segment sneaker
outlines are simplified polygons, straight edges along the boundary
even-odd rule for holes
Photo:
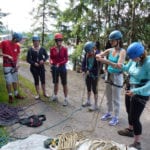
[[[129,147],[133,147],[137,149],[137,150],[141,150],[142,148],[141,147],[141,143],[139,142],[134,142],[134,143],[129,145]]]
[[[83,107],[87,107],[91,106],[91,103],[87,101],[88,102],[83,103],[82,106]]]
[[[18,95],[15,96],[16,99],[24,99],[24,97],[18,94]]]
[[[118,124],[119,122],[118,118],[117,117],[113,117],[109,123],[109,125],[114,126]]]
[[[40,98],[39,94],[38,96],[37,94],[35,97],[35,100],[39,100]]]
[[[68,102],[65,98],[63,105],[63,106],[67,106],[68,104]]]
[[[89,111],[94,111],[98,110],[98,106],[93,105],[93,107],[92,105],[89,109]]]
[[[134,137],[134,134],[133,130],[128,129],[130,128],[125,128],[124,130],[120,130],[119,129],[118,134],[123,136]]]
[[[58,97],[54,95],[49,99],[53,101],[58,101]]]
[[[8,101],[11,105],[13,103],[13,99],[12,95],[9,95],[9,100]]]
[[[111,114],[109,113],[107,113],[105,114],[101,117],[102,122],[103,121],[105,121],[112,118]]]
[[[47,94],[42,95],[47,98],[49,98],[49,95]]]

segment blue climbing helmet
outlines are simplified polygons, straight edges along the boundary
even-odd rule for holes
[[[84,48],[85,52],[88,53],[92,51],[95,46],[95,43],[91,41],[89,41],[85,43]]]
[[[134,42],[130,44],[127,49],[127,54],[130,59],[134,59],[141,56],[144,52],[144,46],[139,42]]]
[[[116,30],[112,31],[109,35],[109,40],[117,40],[122,39],[122,34],[119,30]]]
[[[32,38],[32,41],[40,41],[40,37],[38,35],[34,35]]]
[[[21,33],[14,32],[12,36],[12,38],[17,40],[17,42],[20,42],[22,40],[23,36]]]

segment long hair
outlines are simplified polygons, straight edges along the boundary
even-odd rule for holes
[[[141,55],[140,59],[141,57],[140,64],[142,65],[144,61],[147,56],[147,51],[143,51],[145,52]]]

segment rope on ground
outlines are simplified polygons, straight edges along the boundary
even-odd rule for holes
[[[75,132],[72,128],[72,131],[70,132],[66,132],[66,134],[63,130],[63,132],[60,136],[59,134],[58,140],[59,142],[58,141],[58,146],[57,150],[64,150],[71,149],[75,149],[77,141],[81,140],[83,137],[81,134],[81,132]],[[67,125],[66,127],[68,127]]]
[[[0,104],[0,125],[7,126],[15,124],[19,119],[19,114],[18,114],[22,109],[18,107],[13,107],[6,104]]]
[[[117,143],[113,141],[108,140],[96,139],[88,139],[84,136],[83,136],[82,132],[78,132],[74,131],[71,127],[71,131],[69,132],[65,132],[63,128],[63,130],[62,133],[58,136],[57,141],[58,139],[58,143],[53,145],[52,142],[51,142],[49,146],[50,148],[53,147],[54,149],[61,150],[77,150],[82,149],[95,150],[99,149],[104,150],[116,150],[127,149],[127,146],[122,144]],[[65,127],[69,127],[71,126],[67,126]]]

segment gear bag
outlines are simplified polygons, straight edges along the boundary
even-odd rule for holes
[[[33,115],[31,116],[30,116],[27,118],[18,119],[20,120],[18,122],[23,125],[25,125],[29,127],[38,127],[42,125],[44,123],[42,122],[46,120],[46,116],[44,115]]]

